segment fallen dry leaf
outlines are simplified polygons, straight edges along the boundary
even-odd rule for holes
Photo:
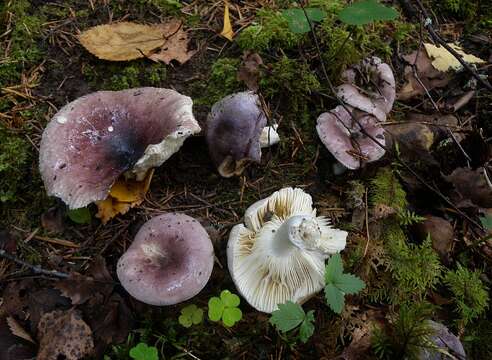
[[[150,54],[146,57],[154,61],[161,61],[168,64],[174,59],[182,64],[188,61],[197,51],[195,50],[188,50],[189,39],[187,32],[183,30],[182,22],[177,19],[173,19],[168,22],[160,25],[164,31],[165,41],[160,51]]]
[[[100,218],[103,224],[107,223],[111,219],[120,214],[125,214],[131,208],[139,205],[143,202],[145,195],[148,191],[154,170],[152,168],[147,174],[144,180],[140,181],[132,180],[133,179],[128,180],[121,178],[113,185],[107,198],[104,200],[96,202],[98,209],[96,217]]]
[[[224,3],[224,14],[223,29],[220,35],[231,41],[233,40],[234,34],[231,23],[230,19],[229,6],[227,1],[225,0]]]
[[[62,355],[64,359],[71,360],[78,360],[83,358],[92,354],[94,349],[94,345],[92,337],[92,332],[88,325],[84,322],[77,310],[72,309],[67,311],[54,311],[43,315],[38,325],[38,334],[40,345],[37,360],[58,360]]]
[[[0,318],[0,359],[4,360],[31,360],[36,356],[35,347],[29,342],[23,340],[13,335],[9,327],[5,318]]]
[[[452,248],[454,237],[454,229],[450,222],[440,217],[429,215],[427,215],[425,220],[415,226],[417,232],[422,241],[429,235],[432,241],[432,246],[443,260],[448,260]]]
[[[99,58],[104,60],[121,61],[131,60],[144,57],[153,50],[163,45],[166,41],[166,29],[162,24],[152,25],[146,25],[129,22],[120,22],[118,23],[95,26],[81,33],[78,38],[82,45],[90,52]]]
[[[43,228],[50,232],[59,233],[63,232],[65,226],[64,225],[63,212],[61,208],[57,206],[50,208],[45,212],[41,215],[41,224]]]
[[[487,182],[487,180],[484,174],[485,169],[482,167],[475,170],[464,168],[457,168],[448,176],[443,177],[447,180],[452,183],[457,191],[461,196],[463,200],[470,200],[474,205],[485,208],[489,208],[492,207],[492,187]]]
[[[258,90],[259,86],[260,72],[260,68],[263,64],[262,59],[259,54],[251,51],[246,51],[243,55],[241,64],[238,70],[237,76],[238,80],[243,81],[250,90],[254,91]]]
[[[403,59],[410,65],[405,67],[404,71],[404,75],[406,82],[397,94],[397,98],[400,100],[407,100],[417,96],[425,94],[425,89],[429,90],[446,86],[450,82],[450,77],[444,72],[439,71],[432,65],[432,61],[423,49],[403,56]],[[412,66],[415,65],[416,76]]]
[[[458,71],[463,67],[458,60],[447,50],[444,47],[440,46],[439,47],[428,43],[424,43],[425,49],[428,55],[432,60],[432,66],[439,71],[446,72],[450,70]],[[470,64],[476,64],[485,63],[485,60],[479,58],[473,55],[465,53],[458,45],[451,43],[446,44],[461,55],[464,61]]]
[[[15,318],[11,317],[7,317],[6,320],[9,328],[12,334],[23,339],[32,343],[35,344],[35,342],[30,335],[19,323]]]

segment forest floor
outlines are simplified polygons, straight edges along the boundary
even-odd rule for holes
[[[313,22],[313,32],[293,33],[281,11],[297,5],[285,0],[229,0],[230,18],[235,35],[232,42],[221,36],[224,16],[224,1],[125,0],[6,0],[0,7],[0,43],[3,56],[0,62],[0,251],[0,359],[28,359],[38,354],[38,359],[75,359],[84,356],[100,359],[129,359],[131,349],[142,343],[157,348],[161,359],[315,359],[418,358],[427,335],[414,330],[427,318],[443,324],[459,337],[470,359],[492,359],[492,307],[488,305],[492,278],[492,92],[472,75],[472,71],[487,84],[492,75],[492,5],[484,1],[461,0],[421,1],[432,19],[432,27],[447,42],[458,42],[465,52],[485,60],[472,68],[439,72],[440,85],[427,72],[417,68],[415,77],[405,57],[433,40],[415,1],[384,1],[399,12],[397,20],[355,26],[341,22],[338,15],[348,1],[311,0],[307,6],[324,12],[323,20]],[[187,139],[181,149],[155,171],[143,203],[104,224],[96,217],[96,205],[89,205],[90,218],[76,223],[63,202],[47,195],[38,167],[40,138],[48,122],[61,107],[83,95],[100,90],[118,90],[148,86],[174,89],[192,98],[195,117],[204,130],[211,105],[228,94],[249,89],[237,75],[254,52],[263,60],[250,72],[272,120],[279,124],[280,143],[263,151],[261,164],[249,164],[240,176],[222,179],[210,159],[203,134]],[[238,293],[227,269],[226,245],[231,227],[241,222],[247,206],[284,187],[299,187],[311,195],[318,214],[329,218],[336,227],[350,232],[342,255],[346,271],[359,276],[366,284],[364,291],[346,297],[342,314],[333,313],[321,292],[303,305],[305,311],[314,310],[314,334],[303,344],[296,332],[280,333],[269,322],[270,315],[258,312],[241,297],[242,319],[232,327],[207,320],[186,329],[178,320],[183,307],[192,303],[206,312],[209,299],[225,290]],[[216,258],[211,280],[199,294],[188,302],[166,307],[149,306],[135,300],[117,283],[116,264],[143,223],[153,216],[172,211],[191,215],[205,227],[213,242]],[[323,62],[334,86],[342,84],[341,71],[369,56],[378,56],[393,69],[399,95],[385,125],[388,151],[379,161],[366,164],[360,169],[334,175],[334,158],[320,141],[316,132],[316,117],[338,105],[322,69]],[[146,24],[166,23],[172,18],[180,19],[189,36],[188,50],[197,50],[188,61],[164,63],[145,58],[116,62],[97,59],[80,44],[78,34],[94,26],[125,21]],[[71,275],[68,280],[39,271],[38,267]],[[19,355],[10,358],[6,350],[14,346]],[[414,93],[402,95],[409,83]]]

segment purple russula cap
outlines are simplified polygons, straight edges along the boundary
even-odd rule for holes
[[[342,76],[347,82],[341,85],[337,88],[337,95],[348,105],[365,112],[374,116],[380,121],[385,121],[387,115],[392,109],[396,94],[395,81],[393,73],[388,64],[382,62],[380,58],[376,57],[370,57],[363,60],[361,65],[351,68],[344,72]],[[356,84],[359,73],[367,74],[374,88],[370,91],[361,91],[359,86]]]
[[[71,208],[81,208],[92,202],[105,199],[111,187],[118,177],[124,174],[141,180],[149,169],[160,165],[179,149],[187,137],[201,130],[192,113],[192,99],[170,89],[146,87],[119,91],[101,91],[84,96],[64,106],[51,120],[43,133],[40,149],[40,171],[48,194],[59,197]]]
[[[362,133],[359,124],[364,128],[367,133],[373,137],[384,146],[385,144],[384,130],[378,122],[376,118],[370,115],[353,114],[357,117],[359,123],[355,122],[348,111],[342,106],[337,106],[336,108],[328,112],[321,114],[318,118],[316,128],[320,139],[326,147],[342,165],[349,169],[357,169],[364,163],[375,161],[384,156],[385,150],[378,145],[370,138]]]
[[[131,245],[119,260],[117,266],[117,275],[122,285],[130,295],[142,302],[152,305],[173,305],[187,300],[198,294],[205,286],[209,279],[213,268],[214,260],[213,246],[207,233],[197,220],[184,214],[174,213],[167,213],[151,219],[142,226]]]
[[[208,144],[210,155],[220,174],[225,177],[241,174],[247,162],[251,161],[259,163],[261,159],[261,148],[272,145],[280,140],[275,130],[276,126],[268,127],[266,115],[262,109],[258,96],[250,91],[230,95],[213,105],[207,120],[207,130],[206,139]]]

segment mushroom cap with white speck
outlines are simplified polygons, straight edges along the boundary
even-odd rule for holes
[[[146,87],[119,91],[102,91],[83,96],[64,106],[50,121],[43,133],[40,148],[40,171],[48,194],[59,197],[71,208],[81,208],[92,202],[105,199],[116,179],[124,173],[131,173],[139,179],[143,177],[149,168],[159,166],[180,148],[186,138],[200,131],[200,127],[194,118],[192,111],[192,99],[170,89]]]
[[[176,213],[167,213],[151,219],[142,226],[131,245],[119,260],[117,266],[117,275],[122,285],[130,295],[142,302],[153,305],[173,305],[187,300],[198,294],[206,285],[211,275],[214,262],[214,253],[211,241],[206,231],[198,221],[187,215]]]

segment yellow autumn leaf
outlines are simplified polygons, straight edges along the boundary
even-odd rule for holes
[[[228,3],[227,1],[224,1],[225,8],[224,9],[224,14],[223,29],[220,35],[221,35],[230,41],[234,40],[233,39],[234,34],[231,23],[230,18]]]
[[[125,61],[144,57],[153,50],[162,46],[166,41],[166,28],[160,24],[156,25],[146,25],[129,22],[120,22],[118,23],[95,26],[81,33],[78,38],[82,45],[90,52],[101,59],[116,61]]]
[[[104,200],[96,202],[98,209],[96,217],[100,218],[103,224],[107,223],[111,219],[120,214],[124,214],[129,211],[129,209],[139,205],[143,202],[145,195],[149,189],[154,169],[151,169],[147,174],[144,180],[140,181],[132,180],[133,179],[128,180],[123,178],[118,179],[113,185],[107,198]]]
[[[438,70],[444,72],[451,70],[459,70],[463,67],[458,60],[447,50],[443,46],[438,47],[432,44],[428,43],[424,43],[425,48],[428,55],[432,59],[432,65]],[[448,43],[449,46],[462,56],[464,61],[470,64],[474,64],[485,63],[485,61],[473,55],[465,53],[462,48],[457,45],[452,43]]]

